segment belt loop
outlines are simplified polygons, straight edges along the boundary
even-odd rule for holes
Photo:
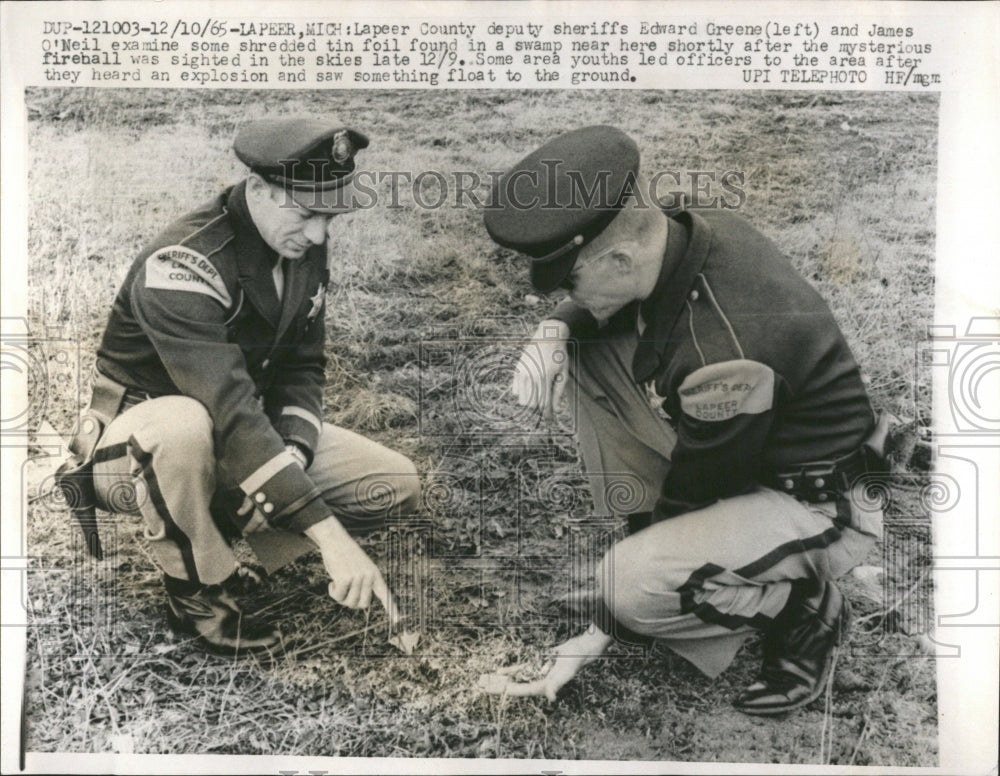
[[[852,524],[853,520],[852,508],[850,490],[845,490],[836,500],[836,515],[834,519],[835,524],[840,528],[844,528],[848,527]]]

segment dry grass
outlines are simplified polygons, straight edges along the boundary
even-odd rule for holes
[[[501,666],[540,665],[545,649],[580,626],[554,601],[568,591],[568,534],[590,510],[571,439],[557,427],[525,422],[502,394],[516,346],[549,304],[532,302],[522,266],[488,240],[478,212],[468,209],[418,210],[403,191],[400,209],[377,208],[334,221],[334,283],[328,301],[327,416],[411,454],[425,476],[425,533],[400,550],[392,532],[366,540],[376,557],[405,559],[391,579],[415,618],[414,566],[429,580],[419,654],[404,658],[385,646],[382,615],[342,612],[324,595],[323,572],[315,557],[280,571],[255,601],[287,634],[284,654],[269,664],[211,658],[164,632],[157,575],[143,548],[136,520],[116,521],[117,551],[99,568],[76,564],[68,516],[40,500],[29,507],[30,552],[42,558],[29,580],[34,622],[29,634],[29,745],[32,750],[244,753],[693,760],[928,765],[936,761],[934,664],[915,650],[912,624],[853,589],[864,624],[841,655],[828,709],[820,701],[789,723],[740,716],[728,704],[757,668],[753,645],[714,683],[660,647],[648,655],[620,650],[569,685],[559,703],[489,697],[475,689],[478,675]],[[238,178],[240,169],[227,150],[236,126],[255,116],[279,113],[339,114],[369,131],[374,141],[364,160],[375,169],[499,170],[562,128],[604,122],[625,125],[644,149],[646,169],[744,171],[747,196],[742,213],[777,241],[830,302],[869,379],[875,403],[916,425],[929,422],[929,377],[915,367],[914,351],[932,311],[936,98],[905,95],[646,92],[228,92],[43,90],[30,92],[29,307],[34,328],[55,326],[80,343],[85,375],[117,285],[139,247],[167,222]],[[918,523],[889,580],[907,589],[929,563],[925,528]],[[79,409],[69,395],[52,390],[32,414],[65,432]],[[917,451],[901,463],[918,480],[928,463]],[[916,598],[926,610],[929,583],[921,580]],[[480,400],[488,412],[470,412],[468,398]],[[920,514],[901,502],[894,516]]]

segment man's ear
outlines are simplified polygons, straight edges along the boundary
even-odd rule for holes
[[[634,259],[633,252],[634,248],[632,244],[625,244],[616,248],[612,253],[612,258],[618,271],[623,274],[630,273],[634,265]]]
[[[247,192],[258,198],[265,194],[269,193],[269,189],[270,185],[261,176],[256,173],[251,173],[247,178]]]

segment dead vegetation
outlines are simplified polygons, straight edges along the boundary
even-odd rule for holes
[[[930,464],[920,433],[929,424],[930,378],[914,361],[933,303],[936,97],[901,94],[620,92],[233,92],[41,90],[29,92],[29,306],[32,331],[55,327],[80,349],[79,375],[87,376],[113,293],[138,249],[162,226],[240,176],[228,147],[237,126],[255,115],[302,113],[342,116],[371,133],[365,164],[382,170],[499,170],[564,127],[601,122],[620,124],[640,140],[646,169],[743,171],[746,200],[740,211],[776,240],[831,304],[865,370],[875,402],[908,424],[897,469],[904,481],[888,516],[893,526],[885,576],[848,579],[860,623],[840,657],[831,695],[788,721],[745,718],[728,705],[757,668],[757,648],[751,643],[728,672],[712,683],[662,647],[646,654],[621,648],[570,684],[554,707],[536,699],[493,698],[477,691],[478,675],[499,668],[538,669],[546,649],[581,625],[558,601],[568,593],[573,538],[590,529],[594,542],[610,542],[620,527],[587,528],[589,504],[567,430],[524,417],[503,395],[518,345],[550,303],[533,298],[519,262],[489,242],[478,211],[468,208],[416,209],[403,189],[399,208],[375,208],[334,221],[334,283],[329,298],[328,418],[385,441],[414,457],[425,476],[423,528],[416,534],[390,530],[366,541],[387,566],[409,616],[419,619],[425,637],[414,656],[402,657],[385,644],[383,614],[343,612],[326,596],[320,561],[311,557],[279,572],[251,603],[279,623],[286,637],[283,653],[270,662],[212,658],[166,633],[157,573],[143,550],[138,520],[118,516],[103,526],[117,548],[103,565],[80,560],[67,513],[41,497],[28,504],[31,626],[28,659],[28,746],[35,751],[306,754],[310,755],[564,758],[823,763],[893,766],[934,765],[937,751],[934,664],[917,641],[930,619],[929,528],[919,497]],[[66,433],[79,409],[73,392],[47,384],[31,415]],[[56,353],[42,346],[42,362],[54,373]]]

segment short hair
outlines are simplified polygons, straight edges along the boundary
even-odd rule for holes
[[[649,217],[652,205],[640,196],[631,195],[625,202],[620,211],[606,228],[581,250],[581,254],[575,266],[585,266],[599,256],[605,254],[615,246],[627,242],[641,243],[648,237],[653,227],[654,219]]]

